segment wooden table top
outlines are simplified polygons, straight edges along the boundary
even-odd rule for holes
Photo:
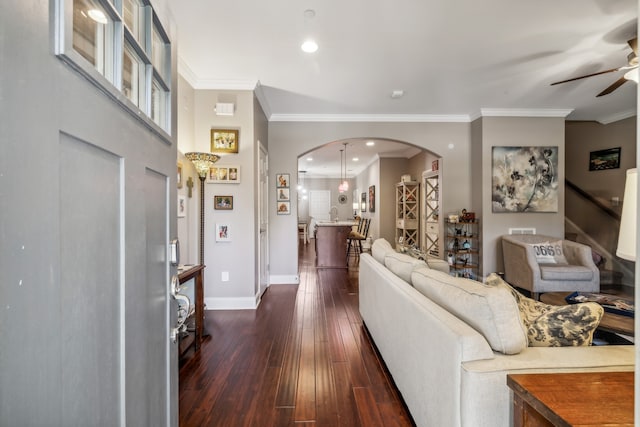
[[[598,327],[598,329],[609,332],[630,336],[634,336],[634,318],[632,317],[616,314],[605,311],[602,319]],[[550,292],[541,294],[540,299],[543,303],[554,305],[566,305],[567,303],[565,299],[572,292]]]
[[[555,426],[634,426],[634,372],[592,372],[588,373],[517,374],[507,374],[507,385],[520,397]]]

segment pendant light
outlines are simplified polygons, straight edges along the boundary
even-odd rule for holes
[[[344,178],[342,178],[342,182],[341,186],[342,188],[341,192],[347,192],[349,188],[349,184],[347,180],[347,142],[343,143],[344,147],[344,158],[345,156],[344,163]],[[342,172],[341,170],[341,174],[342,176]]]

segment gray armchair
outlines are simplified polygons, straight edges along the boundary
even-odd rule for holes
[[[579,243],[550,236],[540,235],[503,235],[502,240],[505,280],[514,286],[530,291],[534,299],[539,299],[539,293],[564,291],[569,292],[579,291],[592,292],[600,292],[600,278],[599,271],[593,260],[590,247]],[[551,243],[546,251],[544,243]]]

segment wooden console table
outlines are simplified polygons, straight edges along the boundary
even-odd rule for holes
[[[507,384],[513,391],[513,427],[584,426],[634,426],[634,372],[590,372],[585,373],[519,374],[507,374]]]
[[[194,297],[195,301],[190,301],[195,306],[193,317],[194,315],[195,330],[193,335],[189,334],[185,337],[180,339],[179,348],[179,355],[180,357],[193,345],[196,352],[198,350],[202,341],[204,326],[204,318],[203,276],[204,265],[182,265],[178,267],[178,277],[180,285],[194,278]]]

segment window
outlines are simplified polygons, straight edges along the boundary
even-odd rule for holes
[[[72,65],[74,69],[82,73],[105,93],[152,129],[157,131],[156,127],[163,131],[159,134],[164,137],[170,132],[171,114],[171,46],[169,38],[148,0],[56,0],[55,29],[55,54]]]

